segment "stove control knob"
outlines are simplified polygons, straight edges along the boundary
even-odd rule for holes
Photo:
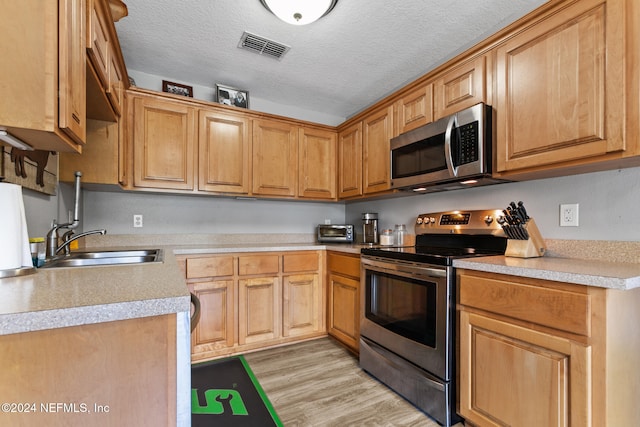
[[[429,220],[430,223],[434,224],[436,222],[436,218],[434,217],[430,217]]]
[[[493,218],[489,215],[484,218],[484,222],[488,225],[489,225],[493,222]]]
[[[418,217],[416,221],[417,224],[419,225],[423,223],[423,219],[422,217]]]

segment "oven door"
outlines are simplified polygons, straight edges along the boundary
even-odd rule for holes
[[[451,381],[453,357],[453,324],[452,267],[436,266],[368,256],[362,256],[361,261],[361,335],[445,381]]]

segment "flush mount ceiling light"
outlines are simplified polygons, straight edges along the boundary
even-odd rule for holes
[[[308,0],[304,1],[300,0],[259,0],[264,7],[280,19],[288,23],[295,25],[305,25],[315,21],[329,13],[335,6],[338,0]]]

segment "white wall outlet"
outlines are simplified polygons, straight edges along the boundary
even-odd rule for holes
[[[579,226],[579,204],[560,204],[560,226]]]
[[[329,219],[325,219],[324,222],[325,225],[329,225],[331,224],[331,220]]]
[[[141,214],[134,214],[133,217],[133,227],[136,228],[142,228],[143,226],[143,215]]]

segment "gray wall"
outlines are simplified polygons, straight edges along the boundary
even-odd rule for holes
[[[325,203],[259,200],[254,201],[202,196],[185,196],[132,192],[104,192],[83,190],[83,217],[82,230],[106,228],[110,234],[251,233],[313,233],[315,225],[328,219],[335,223],[348,222],[361,226],[360,214],[364,212],[379,212],[381,229],[392,227],[397,223],[406,223],[410,228],[417,214],[457,209],[505,208],[510,201],[522,200],[545,238],[558,239],[640,241],[640,168],[627,169],[517,183],[511,183],[471,189],[366,202],[340,203]],[[54,217],[66,220],[68,210],[73,209],[73,187],[61,183],[58,197],[49,197],[27,190],[23,190],[30,236],[44,236]],[[559,207],[561,203],[579,203],[579,227],[559,227]],[[132,228],[132,214],[144,215],[144,228]]]
[[[84,191],[84,230],[106,228],[110,234],[200,234],[240,233],[314,233],[316,224],[329,220],[336,224],[344,221],[344,205],[337,203],[322,203],[262,200],[242,200],[205,196],[161,195],[146,193],[133,193]],[[133,228],[133,214],[143,214],[144,228]]]
[[[380,228],[393,228],[394,224],[405,223],[410,229],[417,214],[458,209],[504,209],[510,202],[522,200],[527,208],[529,215],[534,218],[543,237],[552,239],[640,241],[640,168],[626,169],[533,181],[502,184],[486,187],[368,202],[353,203],[346,206],[346,222],[361,224],[361,212],[378,212],[380,217]],[[579,227],[559,227],[559,205],[564,203],[579,203]]]

